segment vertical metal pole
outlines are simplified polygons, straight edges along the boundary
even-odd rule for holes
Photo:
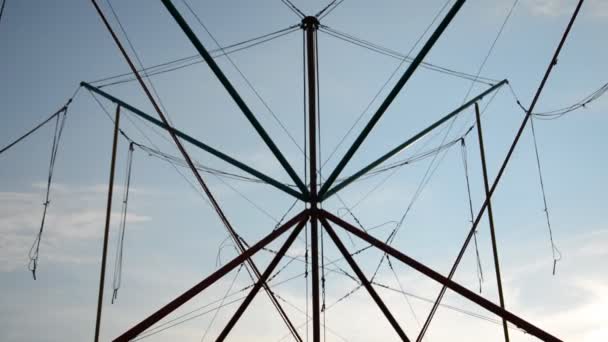
[[[112,150],[108,191],[105,226],[103,242],[101,267],[99,288],[97,310],[95,332],[94,341],[97,342],[99,341],[100,326],[103,302],[103,298],[105,277],[105,273],[107,254],[108,239],[110,223],[110,219],[112,204],[113,187],[115,170],[116,155],[119,129],[120,110],[121,106],[117,105],[116,112],[114,129]]]
[[[566,29],[563,34],[540,84],[520,126],[496,176],[490,189],[490,198],[496,189],[515,149],[539,98],[553,68],[557,63],[558,57],[572,27],[577,17],[584,0],[579,1],[569,22]],[[464,242],[454,263],[453,264],[447,279],[451,280],[474,234],[488,203],[489,196],[482,205]],[[438,307],[448,286],[444,285],[441,290],[418,338],[417,341],[421,340],[432,319],[434,314]]]
[[[307,76],[308,90],[309,147],[310,153],[309,159],[310,187],[311,226],[312,274],[313,342],[320,342],[321,338],[320,329],[320,304],[319,281],[319,243],[318,216],[317,171],[317,154],[316,131],[317,99],[316,80],[316,32],[319,26],[317,18],[309,16],[302,19],[302,27],[305,31],[306,41]]]
[[[164,126],[168,128],[168,131],[181,154],[204,192],[207,196],[212,206],[234,241],[241,254],[245,252],[245,248],[242,241],[238,236],[216,199],[198,171],[191,158],[181,143],[175,130],[170,125],[158,104],[152,95],[146,84],[136,68],[118,37],[113,30],[99,6],[95,0],[91,0],[100,17],[129,66],[161,120]],[[278,301],[265,283],[264,288],[269,297],[297,341],[301,341],[300,337],[278,302]],[[259,278],[259,271],[251,259],[247,260],[248,265],[253,271],[255,276]]]
[[[495,232],[495,228],[491,200],[490,186],[489,184],[483,139],[480,115],[478,103],[476,101],[475,106],[475,110],[478,136],[481,159],[483,173],[485,192],[490,230],[495,270],[497,282],[500,306],[503,310],[505,309],[503,292],[497,246]],[[503,317],[502,319],[505,341],[509,342],[509,337],[507,323],[506,319]]]

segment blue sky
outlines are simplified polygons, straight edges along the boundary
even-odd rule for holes
[[[608,276],[601,265],[607,254],[608,232],[605,218],[608,165],[605,158],[608,99],[604,98],[557,120],[535,122],[555,240],[563,255],[555,276],[551,275],[552,260],[530,130],[526,130],[493,200],[507,308],[565,340],[604,341],[608,338]],[[93,336],[112,125],[88,92],[80,90],[70,109],[58,158],[36,282],[27,270],[27,253],[39,225],[52,136],[50,124],[0,157],[0,335],[3,341],[82,341]],[[102,340],[113,338],[217,268],[218,247],[227,236],[215,213],[169,164],[136,149],[127,229],[123,283],[117,304],[109,305],[127,142],[120,141],[102,332]],[[0,98],[2,116],[0,146],[10,142],[62,106],[80,83],[129,71],[89,1],[8,1],[0,25]],[[186,132],[285,182],[289,179],[205,64],[200,64],[152,78],[173,123]],[[450,148],[407,217],[393,245],[446,275],[469,228],[468,204],[460,148]],[[321,131],[321,156],[325,159],[400,62],[319,33]],[[576,3],[570,0],[520,0],[481,73],[492,79],[508,78],[523,104],[528,106]],[[461,104],[471,82],[419,68],[343,173],[347,176]],[[600,0],[587,0],[536,109],[543,112],[575,103],[607,82],[605,37],[608,4]],[[302,142],[302,33],[298,31],[230,56],[300,146]],[[406,54],[421,47],[414,44],[446,1],[345,1],[322,21],[328,26]],[[513,2],[469,0],[426,58],[428,62],[475,75]],[[226,45],[297,24],[299,19],[278,0],[189,1],[219,44]],[[430,158],[400,169],[378,187],[384,175],[357,183],[340,195],[367,228],[390,222],[373,233],[384,240],[404,212],[430,162]],[[197,53],[159,1],[111,2],[144,64],[148,66]],[[290,206],[293,200],[268,186],[221,179],[206,174],[206,179],[237,231],[251,243],[265,235]],[[397,338],[366,293],[361,289],[326,312],[327,340],[367,341]],[[523,115],[506,87],[500,90],[484,114],[484,131],[490,177],[495,175]],[[501,326],[441,308],[427,336],[432,341],[451,339],[479,341],[500,339]],[[303,174],[303,155],[225,57],[216,60],[296,169]],[[230,336],[235,340],[276,341],[288,333],[261,293]],[[415,336],[430,307],[425,301],[380,288],[381,294],[409,336]],[[301,276],[276,288],[295,324],[305,324],[305,279]],[[213,317],[211,313],[147,339],[200,341]],[[485,218],[480,226],[479,243],[485,278],[482,296],[497,302],[488,226]],[[406,292],[433,299],[440,287],[403,265],[392,264]],[[234,290],[251,284],[244,271],[234,273],[178,311],[178,315],[222,297],[235,277]],[[122,128],[137,141],[146,142],[138,128],[166,153],[178,152],[165,138],[125,112]],[[474,207],[478,209],[484,198],[476,135],[470,134],[467,144]],[[104,88],[108,92],[148,112],[154,110],[134,82]],[[327,273],[327,305],[334,303],[357,284],[339,274]],[[474,291],[478,288],[473,249],[469,249],[455,279]],[[391,162],[439,145],[442,135],[432,134]],[[236,171],[224,163],[186,144],[193,157],[207,166]],[[492,315],[449,292],[444,302],[488,317]],[[366,274],[372,274],[381,254],[369,251],[357,256]],[[237,304],[222,309],[204,340],[212,340]],[[317,13],[328,1],[294,1],[307,15]],[[218,47],[191,16],[185,16],[208,49]],[[449,137],[454,137],[475,117],[470,109],[457,120]],[[276,280],[287,279],[304,271],[304,264],[293,261]],[[391,269],[383,265],[377,281],[399,288]],[[330,172],[346,149],[342,145],[323,169]],[[290,250],[290,255],[304,255],[303,235]],[[323,205],[342,214],[342,205],[335,197]],[[354,250],[365,245],[342,235],[349,249]],[[221,262],[236,255],[230,247],[221,250]],[[333,259],[339,255],[327,240],[326,258]],[[512,341],[534,340],[512,329]],[[379,103],[375,101],[362,117],[365,123]],[[471,97],[488,87],[479,83],[472,88]],[[243,196],[256,202],[267,214],[255,208]],[[268,263],[269,254],[261,254],[259,264]],[[174,1],[183,14],[187,12],[181,1]],[[105,12],[110,15],[106,1],[100,1]],[[102,101],[111,113],[114,106]]]

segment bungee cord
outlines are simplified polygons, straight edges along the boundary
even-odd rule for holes
[[[467,191],[467,198],[469,207],[470,219],[470,224],[473,224],[474,220],[474,216],[472,200],[470,184],[468,163],[466,142],[464,138],[460,138],[461,146],[461,153]],[[482,285],[484,281],[483,270],[480,256],[479,252],[477,236],[478,230],[476,229],[473,236],[474,240],[474,244],[476,260],[476,273],[478,278],[479,288],[479,293],[482,293]]]
[[[126,227],[129,193],[131,181],[134,146],[134,142],[131,142],[128,148],[127,159],[123,192],[123,199],[121,207],[121,215],[118,234],[115,260],[113,284],[113,292],[111,301],[112,305],[117,299],[119,290],[122,284],[123,260],[124,242]]]
[[[38,266],[40,247],[42,241],[42,237],[46,220],[47,213],[50,202],[50,195],[55,163],[59,147],[59,143],[63,132],[67,115],[68,107],[72,100],[71,98],[66,105],[62,109],[56,117],[55,130],[54,128],[53,142],[51,148],[51,154],[47,179],[45,199],[43,203],[43,212],[40,227],[35,239],[28,253],[29,259],[28,268],[32,273],[33,279],[36,280],[36,273]]]
[[[532,117],[530,121],[531,130],[532,134],[535,153],[537,169],[538,170],[539,180],[543,202],[544,207],[543,211],[544,211],[547,227],[549,236],[549,240],[551,247],[553,263],[552,274],[555,275],[557,262],[559,262],[562,258],[562,254],[555,244],[553,234],[547,200],[542,171],[537,140],[534,125],[534,117]]]
[[[553,120],[561,118],[565,115],[575,111],[582,108],[586,110],[587,105],[597,100],[605,94],[608,90],[608,83],[606,83],[582,99],[568,106],[561,108],[549,111],[541,112],[533,112],[532,114],[536,119],[543,120]],[[516,93],[511,85],[509,85],[509,89],[516,103],[522,111],[527,112],[527,109],[523,106]]]

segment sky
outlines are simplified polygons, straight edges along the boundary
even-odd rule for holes
[[[0,339],[4,341],[80,341],[93,339],[106,205],[113,124],[89,92],[78,88],[80,81],[90,82],[130,71],[89,1],[7,1],[0,23],[0,146],[5,146],[56,111],[75,93],[58,151],[36,281],[28,270],[28,251],[40,227],[53,132],[48,124],[0,156]],[[554,241],[562,256],[552,276],[553,261],[531,131],[528,126],[492,199],[506,308],[565,341],[608,341],[608,275],[604,266],[608,252],[606,140],[608,98],[602,97],[585,107],[554,120],[534,120]],[[178,168],[139,149],[135,149],[125,239],[122,284],[114,305],[111,297],[128,143],[121,137],[118,148],[101,335],[103,342],[116,337],[237,255],[220,220],[201,193],[188,169]],[[324,208],[368,229],[384,241],[407,211],[405,220],[391,245],[442,274],[447,274],[471,225],[461,147],[457,143],[437,156],[430,179],[416,197],[417,189],[434,158],[427,158],[353,184],[322,204]],[[392,86],[408,64],[319,32],[320,159],[324,161],[322,177],[330,173]],[[301,31],[294,32],[215,60],[296,170],[304,178],[304,128]],[[150,78],[174,126],[279,180],[292,182],[207,66],[198,64]],[[572,0],[519,0],[479,75],[496,80],[507,79],[523,106],[529,105],[575,6]],[[341,175],[348,176],[481,92],[489,86],[419,67]],[[607,82],[605,37],[608,2],[601,0],[586,1],[534,111],[549,111],[574,104]],[[345,0],[320,22],[326,26],[413,57],[431,33],[426,30],[446,1],[381,1]],[[199,25],[181,0],[175,2],[205,46],[210,50],[298,24],[301,19],[279,0],[188,1],[209,32]],[[515,1],[511,0],[468,0],[424,61],[475,76]],[[397,336],[366,292],[336,267],[352,273],[344,260],[326,267],[324,331],[325,341],[397,341]],[[286,213],[287,219],[304,207],[299,203],[290,211],[294,199],[268,185],[239,181],[202,173],[236,231],[250,244],[267,235]],[[147,67],[197,53],[160,1],[113,1],[112,5],[141,63]],[[184,323],[145,338],[150,341],[209,341],[217,336],[252,282],[244,269],[235,270],[168,317],[165,322],[195,310]],[[377,274],[375,287],[410,338],[415,338],[441,286],[391,258],[391,268],[385,261]],[[427,334],[427,341],[455,340],[486,341],[503,339],[500,319],[449,290]],[[493,180],[524,115],[507,86],[480,102],[489,175]],[[311,324],[306,325],[307,290],[303,261],[308,239],[302,233],[288,252],[289,257],[279,264],[280,273],[270,283],[303,338],[310,335]],[[228,338],[235,341],[287,341],[291,338],[264,293],[260,292]],[[460,114],[449,133],[443,126],[387,162],[391,163],[420,154],[461,135],[475,118],[472,107]],[[167,135],[124,110],[120,126],[132,139],[170,154],[179,155]],[[488,220],[484,215],[477,235],[484,279],[480,295],[498,304]],[[476,213],[485,198],[476,131],[465,138],[473,209]],[[156,117],[152,106],[136,82],[104,86],[107,92]],[[453,279],[479,294],[475,251],[471,245]],[[185,143],[192,157],[205,166],[242,174],[239,170]],[[383,254],[368,249],[355,257],[370,278]],[[292,0],[305,14],[315,14],[328,4],[328,0]],[[328,263],[341,255],[324,234],[324,258]],[[127,41],[105,0],[99,3],[125,45]],[[351,253],[366,243],[338,232]],[[510,326],[511,341],[536,340]],[[263,250],[254,260],[264,269],[273,255]],[[115,109],[113,103],[98,99],[111,116]],[[226,308],[211,311],[227,293]],[[270,246],[280,248],[282,238]]]

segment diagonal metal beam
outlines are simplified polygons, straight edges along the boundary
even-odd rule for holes
[[[171,15],[181,28],[199,53],[235,102],[274,155],[298,187],[305,197],[308,197],[308,191],[306,186],[286,159],[252,112],[227,78],[193,31],[170,0],[161,0]]]
[[[490,187],[488,177],[487,167],[485,155],[485,150],[483,138],[481,121],[479,107],[478,103],[475,103],[476,124],[477,128],[481,160],[483,175],[485,194],[488,203],[487,210],[489,223],[490,227],[493,256],[496,276],[498,289],[500,308],[505,309],[504,297],[501,276],[495,230],[494,219],[490,195]],[[503,317],[502,324],[503,322],[503,330],[506,342],[509,342],[509,335],[506,321]]]
[[[418,133],[403,143],[394,148],[376,160],[347,178],[326,192],[322,199],[325,200],[351,183],[367,173],[401,151],[410,146],[429,133],[444,123],[457,115],[467,108],[509,82],[505,79],[491,87],[445,116]]]
[[[445,277],[421,263],[379,240],[332,214],[326,211],[322,211],[321,215],[343,228],[347,231],[376,247],[394,258],[399,260],[419,272],[450,289],[471,301],[500,317],[505,319],[526,332],[544,341],[555,342],[561,342],[561,340],[514,314],[501,308],[497,305],[486,299],[467,289],[461,285]]]
[[[243,254],[246,250],[233,227],[209,188],[197,169],[189,155],[181,143],[179,138],[173,130],[169,130],[168,132],[197,180],[202,189],[208,198],[211,205],[229,233],[239,251]],[[135,75],[140,85],[163,123],[168,127],[170,126],[168,121],[158,104],[140,75],[124,47],[115,33],[105,16],[103,12],[95,0],[91,0],[99,16],[103,22],[130,68]],[[264,288],[271,301],[294,336],[298,341],[302,341],[295,328],[277,300],[266,284]],[[250,269],[259,280],[260,274],[252,259],[247,259],[248,272]],[[249,275],[254,279],[250,272]]]
[[[471,240],[474,235],[485,210],[490,202],[490,200],[497,187],[514,151],[533,112],[535,106],[554,66],[557,64],[557,60],[562,48],[578,14],[584,0],[579,0],[578,4],[565,30],[548,66],[541,82],[535,94],[531,104],[526,113],[503,162],[490,189],[489,193],[486,197],[474,221],[453,264],[448,276],[448,280],[451,280],[457,269]],[[445,284],[440,291],[433,307],[428,316],[423,329],[419,338],[423,335],[440,303],[447,289]]]
[[[325,193],[337,178],[371,131],[410,78],[436,42],[460,9],[466,0],[457,0],[450,10],[417,55],[375,113],[338,164],[334,170],[327,179],[324,185],[320,188],[319,197],[324,198]]]
[[[168,125],[137,108],[132,106],[125,102],[111,95],[100,89],[85,82],[81,82],[81,86],[119,105],[145,120],[163,129],[173,133],[177,136],[197,147],[238,168],[279,189],[288,194],[301,200],[305,200],[305,196],[286,185],[243,163],[200,141]]]
[[[298,235],[307,221],[303,219],[296,227],[279,250],[257,282],[224,328],[216,340],[217,342],[224,341],[232,329],[236,324],[249,305],[253,300],[283,257]]]
[[[287,231],[294,225],[299,222],[305,222],[308,218],[310,210],[306,209],[291,219],[249,248],[203,280],[145,319],[114,340],[114,342],[126,342],[134,338],[187,302],[202,291],[210,286],[244,262],[248,260],[256,253]]]
[[[409,339],[383,301],[377,293],[367,278],[357,264],[349,252],[325,218],[321,217],[320,220],[325,229],[337,247],[368,292],[399,336],[401,340],[409,342]]]

